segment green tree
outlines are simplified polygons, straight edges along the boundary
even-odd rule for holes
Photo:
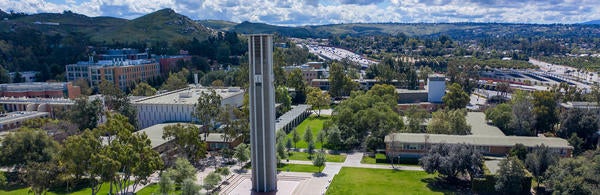
[[[157,91],[157,90],[145,82],[140,82],[142,83],[137,84],[135,88],[132,92],[132,95],[135,96],[149,96],[156,95]]]
[[[297,144],[300,140],[301,139],[299,133],[298,133],[296,128],[293,128],[292,133],[292,139],[294,143],[294,148],[298,149],[297,148],[296,146]]]
[[[495,189],[506,194],[521,194],[524,190],[522,184],[526,177],[525,169],[522,162],[518,159],[514,157],[508,157],[500,162],[499,165],[500,168],[496,176],[496,180]]]
[[[445,107],[446,106],[450,109],[461,109],[466,107],[470,100],[468,94],[462,89],[461,85],[457,83],[454,83],[448,87],[448,92],[444,95],[442,99],[444,103]]]
[[[520,143],[518,143],[513,146],[509,152],[509,156],[517,157],[519,160],[524,161],[525,161],[526,157],[528,153],[527,147],[524,145]]]
[[[160,175],[160,178],[158,183],[159,189],[159,193],[163,195],[168,195],[175,189],[174,186],[175,183],[174,182],[171,178],[170,174],[167,170]]]
[[[250,157],[250,151],[249,147],[245,144],[241,144],[235,147],[234,158],[236,158],[240,164],[240,171],[242,168],[242,163],[246,162]]]
[[[508,124],[511,122],[512,118],[512,107],[508,104],[504,103],[496,106],[492,108],[488,108],[485,112],[487,120],[491,120],[493,124],[502,130],[502,131],[507,132],[508,130]]]
[[[196,184],[194,179],[187,179],[185,180],[184,180],[181,186],[181,191],[182,195],[197,195],[201,189],[202,188],[201,186]],[[206,179],[205,177],[205,181],[206,183]]]
[[[286,148],[288,152],[289,152],[293,145],[292,144],[292,140],[290,139],[286,139]]]
[[[311,126],[307,126],[307,127],[303,136],[304,141],[307,143],[308,143],[313,141],[313,136],[312,131],[310,127]]]
[[[534,106],[533,111],[535,116],[536,122],[534,126],[537,131],[541,133],[553,131],[553,126],[559,121],[558,117],[556,113],[557,102],[554,98],[554,94],[549,91],[534,91],[533,94],[533,104]]]
[[[317,110],[317,117],[320,117],[321,109],[322,108],[331,104],[331,98],[327,92],[323,93],[319,88],[309,87],[308,86],[306,101],[306,103],[312,106],[312,108]]]
[[[306,84],[304,80],[302,75],[302,71],[299,69],[295,69],[291,71],[287,77],[286,84],[289,87],[294,89],[296,93],[292,100],[294,103],[299,104],[306,102],[307,93]]]
[[[588,152],[584,155],[581,155],[575,158],[561,158],[558,163],[550,167],[546,172],[546,183],[549,188],[553,190],[555,194],[593,194],[599,191],[598,183],[600,183],[600,179],[598,176],[600,173],[599,165],[600,167],[600,151],[597,150]]]
[[[9,83],[11,82],[11,79],[8,71],[2,66],[0,66],[0,84]]]
[[[288,88],[284,87],[281,86],[276,88],[275,96],[276,102],[281,104],[280,107],[283,114],[291,109],[292,99],[288,92]]]
[[[53,160],[45,162],[31,162],[26,165],[24,174],[23,178],[26,182],[26,183],[30,185],[32,191],[37,195],[45,194],[48,189],[57,181],[57,177],[59,173],[58,161]]]
[[[440,134],[465,135],[470,134],[471,130],[471,126],[466,123],[466,109],[458,109],[456,110],[440,110],[432,114],[432,118],[427,127],[427,133]]]
[[[315,146],[314,141],[310,140],[312,141],[308,142],[308,144],[307,153],[309,154],[309,158],[311,158],[314,153]]]
[[[323,165],[324,167],[325,165],[325,161],[326,161],[324,152],[318,152],[313,160],[313,165],[319,167],[319,173],[321,173]]]
[[[284,146],[285,139],[282,140],[277,142],[276,146],[276,150],[277,154],[281,159],[285,159],[287,158],[287,154],[285,150],[285,144]]]
[[[574,134],[583,140],[582,149],[594,149],[596,142],[594,136],[599,127],[598,123],[600,119],[596,112],[583,109],[570,109],[565,112],[563,112],[561,118],[560,123],[560,127],[557,133],[560,137],[567,139]],[[572,139],[572,141],[576,141],[576,139]],[[574,147],[577,145],[573,145]]]
[[[182,89],[188,87],[187,77],[190,73],[187,69],[183,68],[180,72],[176,73],[169,73],[169,76],[165,82],[161,87],[161,90],[174,91],[172,90]]]
[[[329,93],[330,93],[332,97],[337,97],[335,98],[341,97],[347,95],[349,95],[351,91],[355,89],[357,85],[345,72],[343,66],[338,62],[333,62],[330,66],[330,74],[329,78],[330,86]]]
[[[196,178],[196,169],[190,163],[187,159],[183,158],[177,158],[173,166],[167,170],[168,174],[170,177],[177,185],[182,186],[185,180],[194,179]]]
[[[424,129],[422,127],[423,122],[424,124],[427,117],[427,113],[424,109],[419,109],[417,106],[413,105],[414,106],[410,106],[406,113],[406,116],[408,124],[405,127],[405,131],[411,133],[424,133]]]
[[[550,148],[543,144],[536,147],[531,153],[527,154],[526,161],[525,159],[525,164],[530,173],[536,178],[538,185],[537,187],[539,188],[540,183],[544,182],[544,176],[549,167],[557,163],[559,158],[554,152],[552,152]]]
[[[512,135],[527,136],[536,134],[533,131],[536,121],[534,117],[533,106],[530,96],[526,93],[522,91],[517,91],[517,93],[513,94],[511,102],[512,112],[512,116],[507,128],[511,131],[506,134]]]
[[[91,168],[92,162],[92,155],[96,155],[100,152],[102,147],[102,143],[99,136],[90,130],[86,130],[81,134],[68,137],[64,142],[64,146],[61,151],[60,155],[61,157],[61,161],[64,165],[67,173],[74,175],[76,181],[80,180],[82,176],[86,176],[89,172]]]
[[[162,137],[168,140],[173,140],[178,152],[190,162],[196,162],[200,159],[205,157],[206,152],[207,148],[206,144],[200,137],[200,132],[199,128],[195,125],[191,124],[183,124],[177,123],[177,124],[165,126]]]
[[[113,83],[103,79],[99,86],[99,92],[103,95],[104,101],[104,105],[108,110],[112,110],[117,112],[122,115],[127,117],[129,123],[135,127],[137,124],[137,110],[133,106],[129,98],[120,88],[116,87]]]
[[[21,168],[32,162],[42,163],[51,161],[59,151],[59,144],[50,137],[44,131],[37,129],[21,128],[17,131],[6,135],[2,140],[0,158],[0,165],[7,167],[14,166],[17,168]]]
[[[210,172],[204,179],[204,188],[207,190],[211,190],[217,186],[221,180],[221,176],[215,172]]]
[[[208,137],[209,131],[214,127],[214,123],[218,118],[222,111],[221,107],[221,103],[222,99],[220,95],[218,95],[214,89],[211,89],[209,93],[201,92],[201,94],[196,105],[195,104],[195,109],[193,113],[192,113],[195,118],[198,119],[202,126],[204,134],[204,141]]]
[[[419,159],[419,163],[427,173],[438,173],[446,178],[445,179],[451,182],[458,180],[458,175],[468,175],[471,179],[483,172],[483,157],[473,146],[465,144],[447,144],[443,143],[441,144],[436,144],[431,146],[426,154]]]
[[[79,129],[91,129],[96,128],[99,117],[102,111],[102,105],[101,100],[97,99],[90,101],[85,97],[80,97],[75,100],[74,108],[68,113],[69,117],[70,121],[71,121],[79,126]]]

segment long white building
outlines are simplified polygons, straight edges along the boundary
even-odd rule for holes
[[[184,89],[177,90],[133,101],[133,104],[137,110],[138,126],[141,129],[149,127],[153,125],[168,122],[191,122],[196,119],[192,119],[192,113],[202,92],[209,93],[210,88],[201,88],[192,87]],[[239,88],[222,88],[214,90],[220,95],[222,99],[221,105],[224,106],[228,104],[237,107],[242,105],[244,92]]]

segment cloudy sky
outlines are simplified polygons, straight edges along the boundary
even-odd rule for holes
[[[111,16],[132,19],[163,8],[170,8],[193,19],[217,19],[237,22],[248,21],[292,26],[312,24],[320,24],[366,22],[500,22],[533,23],[577,23],[592,20],[600,19],[600,5],[598,0],[0,0],[0,9],[29,13],[72,11],[90,16]]]

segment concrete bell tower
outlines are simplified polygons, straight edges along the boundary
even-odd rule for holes
[[[252,35],[248,35],[249,69],[250,76],[249,91],[250,140],[251,148],[252,178],[252,192],[258,194],[274,194],[277,190],[277,178],[275,146],[275,97],[273,67],[273,36],[269,34],[256,34]]]

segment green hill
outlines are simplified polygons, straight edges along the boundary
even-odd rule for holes
[[[284,36],[297,37],[301,38],[305,37],[309,37],[313,34],[307,29],[302,27],[290,27],[271,25],[263,23],[254,23],[245,21],[231,28],[231,30],[241,34],[269,33],[276,33]]]
[[[45,33],[57,33],[61,34],[76,33],[81,33],[89,36],[93,41],[104,42],[112,42],[116,41],[120,42],[143,41],[167,41],[171,42],[178,39],[191,39],[194,37],[200,40],[204,40],[211,34],[215,34],[214,30],[209,29],[197,23],[185,16],[176,13],[170,9],[163,9],[132,20],[110,17],[90,17],[83,15],[70,12],[58,13],[44,13],[28,15],[5,21],[0,21],[0,31],[6,32],[21,28],[33,28]]]
[[[151,41],[162,40],[173,41],[179,39],[191,39],[195,37],[200,40],[205,40],[213,31],[195,22],[189,18],[175,12],[171,9],[163,9],[129,21],[122,25],[117,25],[113,27],[106,28],[96,33],[92,34],[92,40],[99,41],[105,41],[109,42],[114,41]]]
[[[197,20],[198,23],[206,27],[218,30],[224,31],[228,31],[234,26],[238,24],[238,23],[228,21],[220,20]]]

